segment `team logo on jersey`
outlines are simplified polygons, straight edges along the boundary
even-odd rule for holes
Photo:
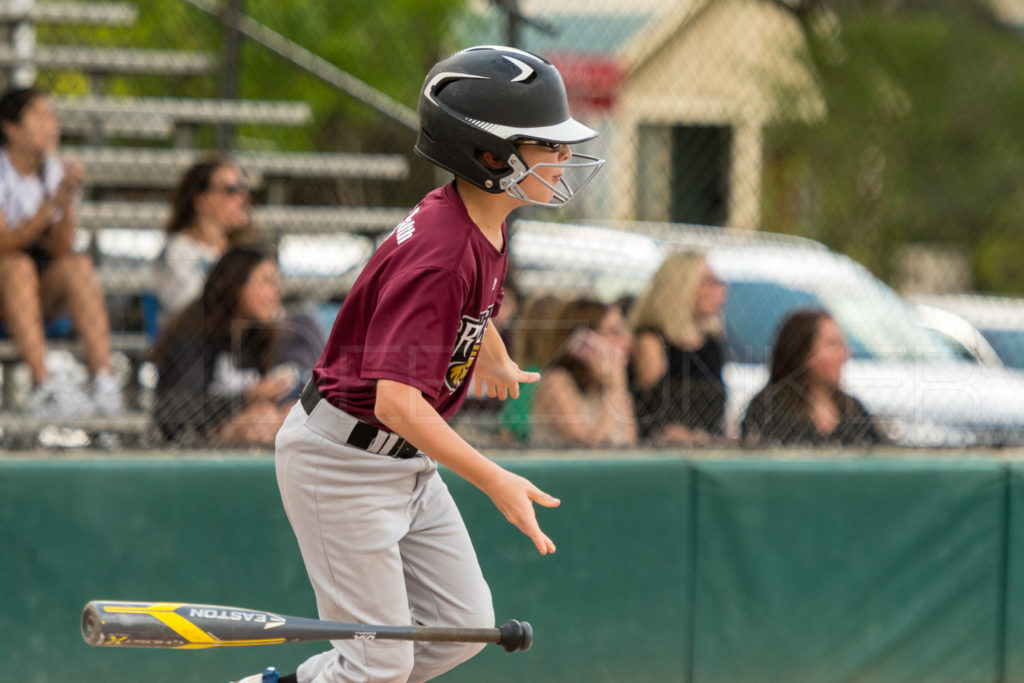
[[[466,315],[462,316],[456,343],[445,378],[445,386],[450,393],[454,393],[464,382],[469,375],[476,358],[479,352],[485,330],[493,309],[493,304],[476,318]]]

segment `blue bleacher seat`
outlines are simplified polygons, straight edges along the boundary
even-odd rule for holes
[[[155,293],[147,291],[140,294],[140,300],[142,311],[142,319],[143,331],[151,341],[155,341],[158,336],[160,329],[159,323],[160,303]]]
[[[44,331],[47,338],[70,338],[74,336],[73,322],[69,314],[62,314],[45,325]],[[0,338],[5,338],[9,337],[8,330],[4,324],[0,321]]]

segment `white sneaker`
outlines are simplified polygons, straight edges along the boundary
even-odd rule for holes
[[[122,389],[118,381],[110,371],[98,373],[94,378],[92,384],[92,401],[99,414],[107,416],[117,415],[124,412],[124,398]]]
[[[68,378],[57,375],[51,375],[32,390],[23,408],[24,412],[37,417],[54,419],[92,417],[96,411],[95,405],[78,384]]]

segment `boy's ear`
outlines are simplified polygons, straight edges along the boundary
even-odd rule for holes
[[[508,165],[496,155],[490,152],[480,152],[478,156],[479,161],[487,167],[493,170],[504,170],[508,168]]]

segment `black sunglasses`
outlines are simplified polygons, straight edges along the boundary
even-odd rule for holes
[[[230,196],[245,194],[249,192],[249,187],[244,183],[236,183],[238,184],[218,185],[210,186],[209,191],[216,192],[221,192]]]
[[[519,145],[527,145],[542,146],[556,153],[561,151],[564,143],[535,140],[522,140],[515,143]]]

